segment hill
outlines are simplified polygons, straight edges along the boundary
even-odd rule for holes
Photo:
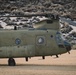
[[[28,12],[35,12],[33,13],[40,12],[38,13],[43,12],[49,12],[60,15],[61,16],[68,16],[72,18],[76,19],[76,13],[75,15],[76,11],[76,0],[0,0],[0,12],[7,12],[12,13],[21,12],[19,13]]]

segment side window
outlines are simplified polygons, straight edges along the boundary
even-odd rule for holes
[[[45,45],[46,43],[46,41],[45,36],[37,36],[36,39],[36,45]]]

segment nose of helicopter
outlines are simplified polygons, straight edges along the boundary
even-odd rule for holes
[[[64,40],[64,44],[65,46],[67,51],[70,51],[71,49],[71,44],[69,42],[65,41]]]

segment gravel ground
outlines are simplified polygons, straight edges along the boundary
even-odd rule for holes
[[[35,57],[28,60],[30,61],[26,62],[24,58],[19,58],[15,59],[17,64],[17,66],[12,67],[8,66],[8,62],[7,64],[8,59],[0,59],[0,75],[76,75],[76,50],[72,50],[71,53],[72,54],[65,53],[67,54],[59,55],[59,58],[54,57],[56,56],[51,57],[51,56],[46,57],[45,61],[44,59],[43,61],[41,57]]]

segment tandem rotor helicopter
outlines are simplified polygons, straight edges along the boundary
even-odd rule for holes
[[[52,16],[51,14],[52,18],[50,19],[46,19],[39,22],[35,24],[33,29],[17,30],[0,30],[0,58],[8,58],[8,65],[11,66],[15,66],[16,64],[15,60],[13,59],[16,58],[20,58],[24,57],[26,60],[27,62],[28,60],[28,58],[33,57],[42,56],[43,59],[45,59],[45,56],[49,56],[56,55],[57,58],[59,54],[62,54],[70,51],[71,49],[71,44],[65,40],[60,31],[60,28],[58,19],[54,18],[53,14]],[[23,17],[38,16],[45,16],[48,14],[44,14],[38,15],[39,14],[35,15],[26,15]],[[15,17],[13,16],[8,16],[11,17]],[[3,17],[5,17],[4,15]]]

